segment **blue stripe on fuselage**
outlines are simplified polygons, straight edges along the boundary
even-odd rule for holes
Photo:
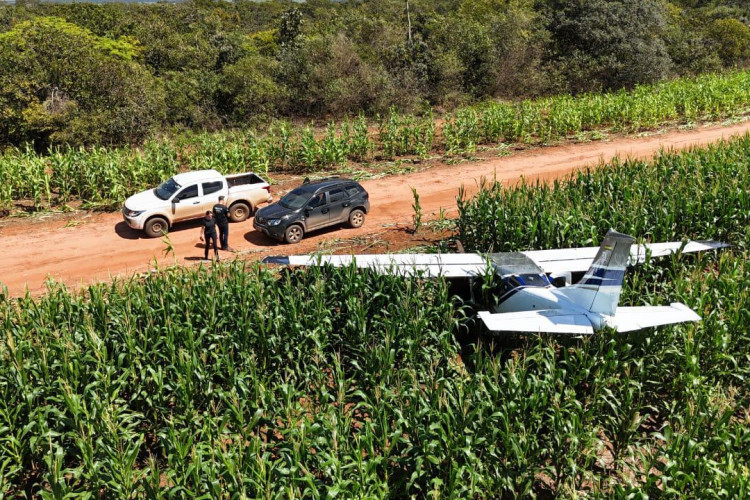
[[[625,270],[623,269],[614,269],[603,267],[599,267],[589,271],[578,284],[595,285],[601,286],[602,285],[614,285],[621,284],[624,278]]]
[[[513,289],[512,289],[498,299],[498,301],[497,305],[499,305],[503,303],[520,291],[520,290],[525,287],[520,286]]]

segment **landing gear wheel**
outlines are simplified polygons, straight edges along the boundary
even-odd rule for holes
[[[242,202],[237,202],[230,207],[229,214],[230,219],[234,222],[241,222],[247,219],[251,213],[251,209],[246,203]]]
[[[365,219],[365,213],[359,209],[355,209],[350,213],[349,220],[349,225],[353,228],[357,228],[361,227],[364,223]]]
[[[169,229],[168,222],[164,219],[160,217],[155,217],[148,220],[145,225],[144,231],[148,237],[155,238],[160,237],[164,235]]]
[[[290,225],[285,232],[285,241],[290,244],[294,244],[299,242],[302,238],[304,234],[303,228],[298,225]]]

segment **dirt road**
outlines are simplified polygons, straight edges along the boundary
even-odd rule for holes
[[[399,224],[409,224],[413,215],[411,186],[417,189],[425,218],[443,208],[449,214],[455,213],[455,199],[460,185],[465,185],[468,193],[475,192],[480,178],[485,177],[512,183],[523,175],[526,179],[560,177],[576,169],[608,161],[614,157],[650,158],[661,149],[682,149],[703,145],[750,131],[750,121],[730,126],[701,128],[688,131],[674,131],[644,138],[621,138],[608,142],[597,142],[532,149],[512,156],[456,165],[441,164],[419,173],[389,177],[362,183],[369,192],[372,208],[364,227],[360,229],[336,228],[317,233],[295,246],[281,245],[264,237],[253,230],[252,220],[230,225],[230,244],[244,257],[289,253],[304,253],[316,249],[321,240],[342,239],[385,231]],[[22,295],[27,289],[34,294],[43,291],[48,277],[74,287],[149,270],[157,262],[163,266],[177,262],[186,264],[197,263],[204,250],[199,244],[199,227],[196,222],[177,225],[169,234],[176,255],[164,256],[165,243],[158,239],[148,239],[125,225],[119,213],[111,214],[78,214],[64,220],[6,221],[0,229],[0,236],[5,250],[0,262],[0,282],[6,285],[11,296]],[[233,254],[223,254],[224,258],[232,258]]]

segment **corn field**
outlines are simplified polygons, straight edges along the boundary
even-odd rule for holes
[[[747,250],[750,232],[750,133],[739,138],[679,154],[660,154],[652,162],[636,161],[618,161],[598,169],[576,172],[566,179],[549,184],[523,182],[507,189],[498,183],[487,183],[472,200],[460,195],[458,202],[459,216],[457,224],[459,236],[467,251],[516,251],[520,249],[555,248],[596,245],[603,234],[610,228],[653,241],[664,241],[685,238],[723,240]]]
[[[123,282],[93,286],[77,295],[53,284],[42,298],[0,299],[0,496],[55,498],[504,498],[538,496],[613,498],[747,498],[750,493],[750,283],[747,181],[750,137],[706,149],[657,157],[652,163],[626,162],[574,177],[551,188],[525,185],[510,190],[491,185],[474,199],[460,201],[462,239],[478,250],[593,244],[611,227],[658,240],[690,235],[721,238],[735,245],[733,251],[673,259],[640,267],[626,277],[622,300],[627,306],[682,301],[700,313],[704,321],[624,335],[606,331],[584,340],[530,337],[514,345],[470,336],[470,311],[450,296],[445,282],[380,276],[349,268],[275,272],[250,264],[171,269]],[[497,239],[484,239],[468,229],[475,222]]]
[[[214,133],[189,133],[178,137],[147,141],[141,148],[55,149],[39,155],[30,149],[10,149],[0,154],[0,215],[10,213],[20,204],[29,212],[64,206],[73,201],[82,202],[85,208],[112,209],[119,206],[129,194],[146,189],[179,171],[214,168],[224,173],[254,171],[264,175],[280,172],[301,173],[339,168],[352,163],[384,162],[407,156],[425,157],[443,153],[448,155],[472,152],[479,146],[500,143],[535,143],[555,141],[589,131],[604,130],[633,132],[672,123],[686,123],[746,115],[750,109],[750,70],[682,79],[615,93],[552,97],[515,103],[492,102],[457,110],[438,122],[430,113],[424,116],[399,115],[394,108],[370,124],[363,116],[328,125],[322,129],[293,127],[287,122],[273,123],[264,134],[251,130]]]

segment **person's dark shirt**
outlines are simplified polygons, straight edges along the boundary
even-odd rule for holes
[[[215,234],[216,221],[214,218],[208,219],[204,217],[202,220],[204,226],[204,230],[205,234]]]
[[[229,213],[228,209],[225,205],[221,204],[215,204],[213,207],[214,218],[215,218],[217,224],[222,225],[228,225],[228,213]]]

